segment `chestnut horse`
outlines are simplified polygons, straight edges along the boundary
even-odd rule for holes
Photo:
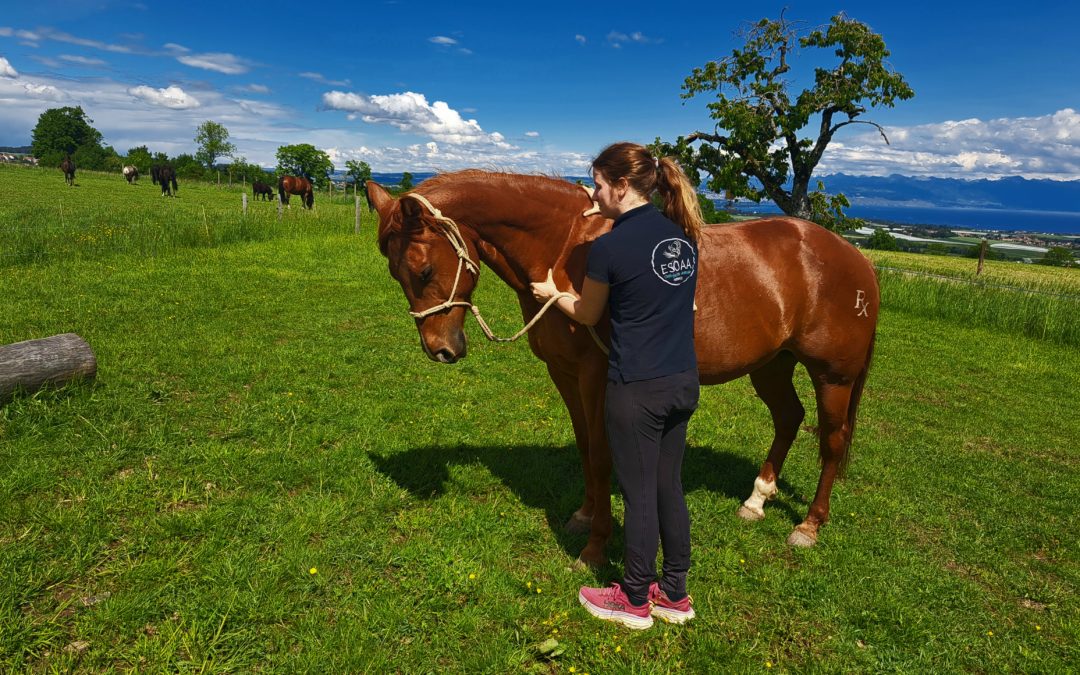
[[[790,545],[809,546],[816,543],[819,527],[827,521],[833,481],[848,455],[859,399],[869,370],[876,332],[879,292],[874,268],[851,243],[815,224],[789,217],[774,218],[708,227],[702,233],[696,295],[695,342],[701,384],[718,384],[746,375],[773,416],[774,442],[739,515],[753,521],[764,517],[763,503],[777,492],[776,480],[806,413],[791,381],[797,361],[806,367],[815,388],[822,469],[816,493],[807,515],[787,539]],[[552,267],[557,287],[581,290],[590,242],[610,228],[612,222],[598,215],[583,215],[593,204],[582,188],[559,179],[468,170],[436,176],[397,200],[376,183],[368,182],[368,191],[379,217],[378,244],[411,307],[425,353],[433,360],[450,364],[466,356],[467,346],[463,326],[477,279],[480,260],[517,292],[523,318],[530,320],[541,308],[530,293],[530,282],[544,279]],[[590,333],[555,309],[544,314],[527,336],[533,353],[543,361],[569,412],[585,475],[585,497],[566,528],[591,535],[578,560],[595,565],[605,562],[604,547],[611,534],[610,486],[611,458],[603,423],[607,358]],[[607,317],[596,327],[600,340],[608,340]]]
[[[302,200],[304,207],[309,209],[313,208],[313,188],[311,183],[306,177],[283,176],[278,180],[279,195],[282,203],[288,205],[290,194],[300,195]]]

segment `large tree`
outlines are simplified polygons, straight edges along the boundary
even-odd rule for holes
[[[197,128],[197,132],[194,140],[199,146],[195,156],[197,160],[201,162],[209,169],[213,169],[218,158],[230,156],[236,151],[235,145],[228,141],[229,137],[229,132],[224,126],[213,121],[207,120]]]
[[[812,220],[833,229],[844,229],[848,224],[841,209],[849,205],[844,195],[827,195],[820,180],[814,193],[809,190],[811,176],[836,132],[852,124],[866,124],[875,127],[887,144],[889,140],[880,124],[860,118],[869,108],[892,105],[915,95],[902,76],[891,69],[886,60],[890,53],[881,37],[864,24],[838,13],[826,28],[806,32],[782,16],[778,20],[762,19],[744,32],[745,44],[728,56],[695,69],[683,84],[683,99],[716,92],[716,99],[707,105],[715,124],[712,132],[697,131],[668,144],[657,139],[656,148],[665,154],[676,154],[695,179],[706,173],[710,190],[759,201],[768,197],[789,215]],[[794,78],[791,61],[797,55],[805,62],[823,63],[810,49],[830,50],[838,61],[832,68],[819,66],[813,69],[813,85],[793,96],[789,88]],[[812,135],[799,137],[804,130]]]
[[[276,153],[279,175],[297,175],[306,177],[319,187],[326,187],[328,183],[328,175],[334,171],[334,167],[327,153],[316,148],[310,144],[297,144],[293,145],[280,146]]]
[[[80,106],[48,109],[41,114],[35,127],[32,132],[32,152],[42,165],[50,166],[59,164],[66,155],[71,154],[81,168],[104,168],[90,165],[104,160],[108,153],[101,146],[102,134],[92,126],[93,120],[89,118]]]

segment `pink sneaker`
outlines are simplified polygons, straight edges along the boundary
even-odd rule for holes
[[[648,598],[651,604],[651,614],[669,623],[682,624],[695,617],[695,612],[692,606],[692,597],[688,595],[681,600],[677,601],[670,600],[665,592],[661,590],[657,582],[653,582],[649,589]]]
[[[618,623],[633,629],[646,629],[652,626],[653,622],[648,601],[639,607],[633,605],[619,583],[613,583],[609,588],[599,588],[581,587],[579,594],[579,601],[589,613],[598,618]]]

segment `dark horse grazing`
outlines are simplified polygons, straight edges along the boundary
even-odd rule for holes
[[[59,168],[62,170],[65,176],[65,182],[70,186],[74,186],[76,167],[74,162],[68,154],[61,163]]]
[[[272,201],[273,197],[273,190],[270,185],[256,180],[252,185],[253,193],[253,197],[257,199],[261,197],[268,201]]]
[[[156,184],[160,184],[162,196],[176,196],[175,194],[178,190],[178,186],[176,178],[175,170],[172,166],[166,165],[158,165],[151,168],[152,183]]]
[[[832,484],[849,451],[859,399],[869,370],[876,332],[879,292],[873,266],[849,242],[814,224],[786,216],[706,228],[702,235],[696,300],[695,339],[701,383],[714,385],[747,375],[772,414],[775,435],[767,457],[738,515],[753,520],[764,518],[763,503],[777,492],[776,481],[805,413],[791,380],[797,361],[804,365],[813,381],[817,402],[822,469],[815,496],[805,520],[796,527],[787,542],[804,547],[816,543],[819,527],[828,520]],[[441,175],[424,182],[414,190],[459,226],[461,254],[454,247],[444,225],[418,200],[406,194],[397,200],[375,182],[367,187],[380,219],[378,243],[407,299],[414,313],[424,352],[433,360],[451,364],[467,355],[463,324],[478,275],[469,265],[482,261],[517,292],[524,319],[531,319],[540,309],[528,286],[553,268],[557,287],[581,289],[589,243],[612,225],[600,215],[583,216],[592,203],[580,186],[547,177],[465,171]],[[578,560],[600,565],[611,532],[610,489],[611,458],[603,425],[607,359],[588,332],[554,308],[545,314],[528,334],[531,350],[544,362],[570,414],[585,476],[585,499],[566,527],[591,534]],[[597,331],[607,339],[603,320]]]
[[[312,183],[306,177],[282,176],[278,182],[279,195],[282,203],[288,205],[290,194],[300,195],[305,208],[312,209],[314,200]]]

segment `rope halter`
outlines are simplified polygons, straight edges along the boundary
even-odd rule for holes
[[[411,193],[406,196],[416,200],[431,212],[437,222],[441,227],[441,231],[451,243],[458,257],[458,265],[452,289],[448,299],[440,304],[419,312],[409,311],[410,316],[419,319],[455,306],[475,307],[470,302],[454,300],[464,267],[476,277],[479,273],[479,265],[469,257],[466,243],[455,221],[445,216],[424,197],[416,193]]]
[[[476,319],[488,340],[495,342],[513,342],[529,331],[549,309],[562,297],[577,298],[573,293],[562,292],[552,296],[526,325],[511,337],[498,337],[492,332],[477,306],[471,302],[454,300],[462,273],[464,267],[477,278],[479,274],[479,265],[470,258],[465,240],[454,220],[444,215],[424,197],[417,193],[410,193],[401,198],[415,199],[430,212],[453,247],[458,257],[458,265],[449,298],[442,303],[418,312],[409,311],[410,315],[418,320],[456,306],[468,307]],[[605,355],[609,352],[602,342],[592,326],[587,326],[588,330],[594,341]],[[591,197],[592,192],[585,188]]]

